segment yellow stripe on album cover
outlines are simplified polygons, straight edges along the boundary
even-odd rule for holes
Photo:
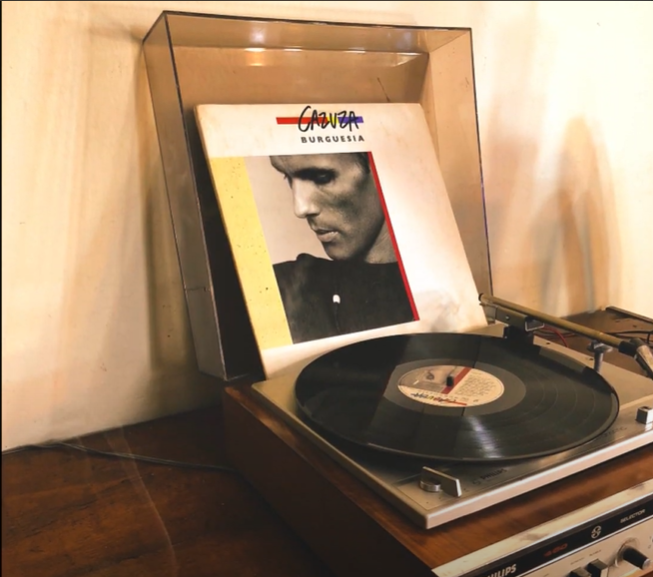
[[[283,304],[260,222],[245,163],[243,158],[211,158],[210,164],[217,197],[220,204],[228,236],[233,250],[235,262],[255,335],[259,348],[263,350],[292,344],[292,339]]]

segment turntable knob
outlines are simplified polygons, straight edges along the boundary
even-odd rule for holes
[[[621,558],[629,563],[642,570],[650,568],[652,563],[650,558],[633,547],[628,546],[623,549],[621,553]]]

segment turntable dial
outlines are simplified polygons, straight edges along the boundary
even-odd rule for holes
[[[640,569],[644,570],[650,568],[652,564],[651,559],[637,549],[631,546],[626,546],[620,553],[620,558],[634,566]]]

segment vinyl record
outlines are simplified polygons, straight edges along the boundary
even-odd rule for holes
[[[302,416],[324,434],[359,446],[400,455],[439,460],[467,461],[510,460],[537,457],[564,451],[588,442],[609,428],[618,414],[619,404],[615,391],[602,376],[587,366],[549,348],[528,344],[517,344],[504,338],[465,334],[433,333],[391,336],[352,344],[321,356],[302,370],[296,382],[295,397]]]

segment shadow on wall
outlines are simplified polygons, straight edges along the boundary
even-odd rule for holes
[[[485,112],[480,113],[487,118],[481,132],[489,244],[492,267],[494,295],[537,309],[541,302],[540,286],[541,268],[535,255],[537,251],[537,242],[534,238],[531,215],[536,198],[537,178],[535,169],[540,149],[538,137],[543,131],[546,108],[545,80],[549,72],[544,61],[535,66],[541,32],[538,26],[538,2],[522,2],[507,7],[508,13],[490,36],[497,41],[487,44],[485,50],[492,62],[485,63],[485,85],[479,85],[478,94],[486,90],[492,94]]]
[[[554,229],[541,231],[552,254],[560,255],[561,267],[556,267],[552,259],[543,270],[542,283],[542,294],[546,296],[546,306],[552,308],[558,300],[566,300],[570,314],[596,310],[618,300],[620,287],[613,285],[615,279],[621,279],[620,239],[615,216],[617,210],[608,161],[601,142],[594,138],[589,127],[583,119],[577,118],[568,123],[562,147],[556,187],[550,199],[552,212],[557,216]]]
[[[561,150],[546,146],[557,127],[544,124],[550,109],[551,90],[554,85],[556,59],[548,55],[556,53],[558,43],[555,29],[549,28],[539,19],[537,2],[528,2],[514,7],[495,36],[506,40],[496,47],[490,65],[494,104],[489,106],[483,146],[490,245],[496,295],[552,314],[563,315],[593,310],[617,299],[619,287],[610,285],[620,278],[619,237],[614,216],[616,208],[608,162],[600,141],[582,118],[572,119],[566,128]]]

